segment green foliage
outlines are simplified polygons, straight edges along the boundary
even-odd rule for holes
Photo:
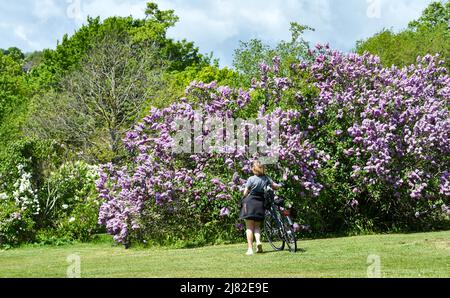
[[[41,190],[39,194],[40,202],[42,210],[40,216],[42,225],[48,234],[63,238],[67,237],[74,240],[86,241],[101,229],[97,226],[99,201],[96,199],[95,182],[98,178],[97,169],[81,161],[64,163],[60,168],[50,174]]]
[[[23,60],[24,60],[25,56],[21,50],[19,48],[15,47],[11,47],[6,50],[0,49],[0,54],[11,57],[14,61],[20,64]]]
[[[83,162],[66,163],[57,169],[48,173],[48,177],[39,177],[44,173],[48,171],[49,167],[44,171],[39,163],[33,165],[32,159],[41,154],[38,149],[33,148],[31,144],[24,144],[22,151],[31,150],[35,156],[25,160],[29,163],[24,162],[28,171],[33,169],[32,182],[32,187],[39,190],[38,194],[40,210],[38,214],[31,214],[30,209],[24,210],[16,203],[16,199],[12,194],[16,186],[3,185],[0,195],[0,246],[14,245],[31,241],[48,244],[64,244],[74,240],[87,241],[95,234],[101,232],[102,228],[97,224],[99,203],[95,188],[95,182],[98,178],[97,169]],[[5,175],[1,179],[6,182],[15,180]],[[13,171],[9,171],[9,176],[17,176]]]
[[[116,149],[125,132],[153,106],[162,108],[185,96],[185,88],[193,81],[236,87],[250,87],[252,78],[260,76],[259,62],[271,65],[274,56],[280,56],[282,63],[279,75],[292,78],[295,92],[287,91],[279,104],[268,105],[268,111],[279,107],[286,110],[297,107],[297,92],[306,103],[319,95],[307,73],[291,74],[291,64],[312,59],[309,44],[302,38],[305,31],[314,29],[291,22],[291,39],[272,47],[257,39],[241,43],[234,56],[234,70],[219,67],[212,55],[203,55],[192,41],[168,39],[167,33],[179,20],[173,10],[161,10],[155,2],[148,2],[144,20],[127,17],[112,17],[102,20],[98,17],[89,17],[84,25],[72,35],[64,35],[53,51],[49,49],[25,55],[20,49],[13,47],[0,52],[0,246],[9,246],[31,241],[60,245],[76,240],[86,241],[101,230],[97,224],[99,203],[95,193],[95,169],[81,160],[92,162],[120,159],[123,153]],[[346,126],[335,119],[337,110],[330,110],[325,126],[305,119],[301,125],[317,127],[315,145],[331,157],[319,174],[324,190],[319,198],[293,201],[300,224],[310,224],[315,233],[323,235],[329,232],[365,233],[376,229],[402,229],[406,227],[392,227],[391,222],[399,222],[409,204],[400,200],[394,203],[382,204],[379,198],[390,190],[375,187],[358,196],[359,206],[354,208],[347,203],[355,197],[348,173],[353,160],[342,153],[348,140],[337,137],[334,132]],[[446,67],[450,70],[450,1],[431,3],[420,18],[410,23],[408,28],[398,33],[386,29],[365,41],[358,41],[356,51],[362,53],[366,51],[379,55],[385,65],[406,66],[416,62],[417,56],[440,53]],[[241,239],[243,232],[236,228],[232,219],[237,217],[238,209],[231,209],[231,217],[219,217],[222,205],[202,196],[194,208],[187,206],[176,212],[159,213],[150,205],[144,219],[155,223],[142,233],[142,239],[153,239],[160,244],[169,244],[181,247],[190,247],[213,243],[221,243]],[[37,190],[42,211],[36,215],[20,209],[12,195],[21,173],[16,169],[19,164],[23,164],[31,175],[31,186]],[[439,225],[442,212],[430,206],[434,213],[403,223],[407,227],[446,228]],[[266,101],[268,95],[256,90],[251,93],[252,103],[238,116],[245,119],[255,117],[261,104]],[[218,160],[216,172],[222,174],[223,181],[229,181],[233,173],[223,171],[223,160]],[[298,186],[288,185],[282,194],[288,197],[298,197]],[[282,174],[276,169],[270,169],[273,180],[282,180]],[[153,52],[143,59],[143,53],[149,49]],[[399,210],[397,214],[385,212],[390,209]],[[417,202],[417,209],[428,202]],[[122,65],[116,70],[112,65]],[[312,104],[303,108],[313,109]],[[124,84],[117,83],[128,78]],[[378,216],[389,213],[389,217]],[[127,99],[113,102],[118,98]]]
[[[408,26],[409,29],[417,30],[419,29],[426,28],[431,29],[442,25],[446,25],[450,28],[450,1],[446,0],[444,1],[436,2],[432,2],[423,12],[421,17],[417,20],[410,22]]]
[[[96,168],[92,167],[85,163],[80,161],[75,162],[69,162],[64,164],[59,168],[51,173],[50,174],[41,190],[40,196],[42,209],[42,214],[50,224],[55,218],[58,218],[61,214],[66,217],[72,213],[78,204],[83,204],[90,198],[95,197],[95,181],[97,178]]]
[[[150,106],[167,104],[180,95],[189,81],[171,73],[183,73],[185,69],[190,68],[184,77],[191,78],[195,69],[201,70],[209,65],[211,59],[201,55],[193,43],[185,40],[175,41],[166,37],[167,30],[175,24],[178,19],[172,10],[160,10],[155,3],[151,2],[147,4],[146,19],[134,19],[130,17],[111,17],[102,21],[98,18],[88,18],[88,22],[72,36],[65,35],[55,50],[45,50],[42,54],[42,62],[32,67],[29,82],[35,92],[30,104],[25,131],[29,137],[56,141],[66,146],[68,150],[79,153],[81,158],[91,161],[107,161],[120,159],[121,153],[118,146],[125,133]],[[161,82],[161,76],[165,76],[167,83]]]
[[[61,157],[55,144],[41,141],[36,141],[23,139],[23,140],[10,141],[0,152],[0,191],[2,198],[0,202],[0,238],[2,238],[0,245],[16,245],[33,240],[37,230],[40,226],[39,215],[32,214],[32,210],[28,209],[23,209],[18,203],[18,196],[24,194],[20,191],[16,192],[19,187],[18,182],[24,179],[29,183],[29,189],[34,191],[40,188],[44,184],[45,177],[59,161]],[[24,172],[29,173],[29,179],[23,176]],[[22,166],[24,171],[19,170]]]
[[[34,188],[40,188],[43,184],[46,176],[59,165],[64,158],[64,155],[60,146],[56,143],[52,141],[35,140],[27,139],[22,139],[9,143],[9,144],[4,151],[0,152],[0,174],[2,178],[3,185],[0,185],[0,189],[6,190],[10,192],[14,192],[14,183],[19,177],[19,173],[17,170],[17,166],[21,164],[27,167],[28,171],[32,173],[32,177]]]
[[[0,193],[0,248],[6,248],[17,245],[32,239],[34,234],[34,223],[29,212],[21,210],[15,203],[15,202],[4,193]]]
[[[237,208],[232,211],[234,216],[226,217],[219,217],[220,211],[223,206],[218,203],[212,202],[207,198],[201,198],[193,209],[187,204],[182,208],[170,209],[166,212],[162,212],[155,206],[150,203],[147,204],[145,214],[143,220],[152,222],[152,225],[146,225],[144,229],[140,230],[136,238],[138,243],[146,243],[152,245],[174,246],[180,248],[186,248],[202,246],[209,244],[218,244],[231,243],[241,241],[243,233],[236,225],[235,217],[238,212]],[[215,216],[210,216],[211,212],[214,212]]]
[[[56,85],[59,80],[69,71],[75,67],[81,60],[91,45],[92,40],[99,34],[100,26],[100,18],[93,18],[89,17],[86,25],[83,25],[70,39],[66,33],[63,37],[62,42],[58,44],[55,50],[50,50],[48,49],[43,51],[43,62],[32,71],[32,79],[36,81],[43,88],[48,88]]]
[[[271,64],[273,57],[277,56],[281,58],[282,64],[280,68],[281,75],[288,75],[292,63],[308,59],[309,43],[302,38],[305,31],[314,31],[312,27],[304,26],[292,21],[290,31],[292,37],[290,41],[281,41],[276,47],[272,47],[266,44],[261,40],[255,39],[245,42],[240,41],[240,47],[235,50],[234,56],[233,65],[236,70],[241,76],[242,82],[245,86],[249,86],[251,80],[259,76],[260,72],[259,65],[260,63]]]
[[[136,21],[139,25],[132,27],[129,31],[132,38],[133,42],[144,48],[147,47],[157,47],[163,60],[167,61],[169,71],[181,71],[190,66],[205,66],[210,64],[210,59],[200,54],[198,49],[193,42],[189,42],[184,39],[181,41],[177,41],[167,38],[167,31],[177,23],[179,19],[173,10],[160,10],[157,4],[153,2],[148,2],[147,6],[145,19]]]
[[[422,28],[416,31],[406,30],[396,34],[389,30],[385,30],[363,42],[359,42],[356,49],[358,53],[369,52],[380,56],[382,63],[386,66],[396,65],[400,67],[408,66],[416,62],[418,56],[424,57],[427,54],[435,54],[439,53],[445,62],[445,66],[450,70],[450,45],[448,41],[450,37],[450,32],[446,25],[440,25],[432,29]]]
[[[17,105],[21,103],[25,94],[26,90],[22,69],[19,63],[9,56],[4,55],[0,53],[0,122],[5,114],[11,113],[12,109]]]
[[[378,55],[385,66],[395,65],[401,67],[410,65],[416,62],[418,56],[424,57],[427,54],[434,54],[439,53],[444,62],[446,67],[450,70],[450,43],[448,42],[450,38],[450,2],[447,1],[445,5],[439,2],[432,2],[419,19],[410,23],[408,28],[398,33],[386,29],[366,40],[357,42],[356,48],[356,52],[361,54],[367,52]]]
[[[195,46],[193,42],[189,42],[183,39],[182,41],[174,41],[168,38],[163,48],[160,49],[161,56],[167,63],[167,71],[182,71],[189,67],[206,67],[210,65],[212,58],[199,53],[199,49]]]
[[[64,215],[62,213],[56,220],[55,218],[52,226],[48,226],[38,231],[36,237],[35,243],[57,245],[62,245],[76,241],[85,242],[92,240],[95,234],[103,231],[103,229],[97,225],[98,215],[98,210],[99,202],[91,198],[87,198],[80,202],[72,205],[73,210],[69,213]]]
[[[36,95],[30,100],[27,116],[27,120],[24,126],[24,133],[31,138],[57,142],[67,149],[67,154],[71,155],[75,159],[83,149],[83,145],[91,132],[95,132],[92,126],[92,120],[80,111],[79,106],[67,93],[57,92],[54,89],[47,92]]]
[[[149,103],[152,106],[162,108],[185,96],[186,87],[193,81],[202,82],[206,84],[215,81],[218,85],[239,86],[239,77],[236,72],[227,68],[220,69],[219,67],[210,65],[201,67],[197,66],[190,66],[183,70],[179,71],[172,71],[164,73],[162,80],[163,87],[155,90],[155,95]],[[143,110],[143,114],[140,116],[144,117],[148,112],[149,107]]]
[[[130,38],[135,46],[141,49],[149,47],[155,47],[159,49],[160,57],[168,62],[170,70],[182,70],[188,66],[195,65],[205,65],[209,64],[210,60],[199,53],[198,49],[192,42],[182,41],[175,41],[166,37],[167,30],[175,25],[178,19],[173,10],[160,10],[154,2],[147,3],[146,19],[133,19],[131,16],[127,17],[110,17],[101,22],[100,17],[93,18],[88,16],[87,23],[75,32],[73,36],[64,35],[61,42],[57,46],[55,50],[44,50],[42,63],[33,69],[32,74],[33,79],[40,86],[48,88],[58,86],[58,82],[69,73],[77,68],[87,54],[99,41],[107,39],[110,35],[116,35],[121,36],[125,39]]]
[[[22,136],[21,127],[25,120],[26,111],[28,102],[29,90],[25,76],[19,63],[15,61],[12,57],[4,55],[0,53],[0,141],[0,156],[10,142],[16,140]]]
[[[70,240],[87,240],[97,230],[98,203],[94,198],[94,180],[86,176],[86,164],[70,162],[74,160],[102,161],[113,160],[121,153],[113,151],[124,134],[148,107],[155,105],[163,106],[182,96],[186,86],[193,80],[231,84],[236,81],[236,73],[228,69],[219,69],[217,65],[212,65],[212,56],[203,56],[193,43],[185,40],[177,41],[166,37],[167,30],[175,25],[178,19],[173,10],[160,10],[157,4],[150,2],[147,6],[145,19],[134,19],[130,17],[112,17],[102,20],[98,17],[88,17],[87,22],[72,35],[65,34],[54,50],[49,49],[24,55],[17,47],[0,51],[0,191],[10,194],[9,204],[13,201],[11,194],[16,190],[15,184],[20,177],[19,164],[23,165],[30,174],[31,187],[38,191],[39,202],[42,209],[39,214],[30,216],[33,226],[32,236],[26,238],[4,240],[11,243],[33,240],[44,243],[63,243]],[[102,93],[93,93],[90,83],[97,84],[107,90]],[[148,48],[155,51],[144,60],[139,59]],[[13,213],[12,204],[0,222],[4,223],[9,213]],[[128,85],[119,83],[130,76],[134,76]],[[123,108],[114,114],[101,112],[117,110],[118,105]],[[156,78],[161,75],[167,80],[164,84]],[[130,100],[113,102],[118,97]],[[104,110],[92,113],[100,105]],[[101,46],[102,41],[106,41],[111,46]],[[108,77],[102,76],[101,69],[108,73]],[[114,68],[117,64],[126,66],[118,69]],[[145,105],[139,106],[137,99]],[[127,52],[134,54],[128,58]],[[107,63],[94,63],[100,60]],[[88,71],[94,69],[97,73]]]
[[[39,230],[36,234],[34,242],[32,245],[35,246],[62,246],[70,244],[73,244],[75,241],[68,236],[66,235],[60,235],[56,234],[53,230]]]
[[[141,22],[142,26],[137,27],[131,32],[134,37],[134,41],[138,43],[144,42],[162,45],[166,42],[166,33],[169,28],[174,26],[178,22],[179,18],[175,14],[173,10],[162,11],[159,9],[157,4],[153,2],[147,3],[147,8],[145,12],[146,16],[145,20]]]

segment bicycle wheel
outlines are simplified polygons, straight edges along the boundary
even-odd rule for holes
[[[266,215],[264,223],[264,233],[269,243],[275,251],[280,251],[284,249],[285,244],[283,236],[282,227],[274,217],[270,213]]]
[[[297,250],[297,242],[294,229],[293,228],[290,224],[289,220],[284,216],[283,215],[282,220],[284,228],[283,238],[286,243],[288,247],[290,252],[296,252]]]

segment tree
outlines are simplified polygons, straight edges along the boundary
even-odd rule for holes
[[[0,53],[0,120],[4,113],[11,108],[15,106],[14,105],[19,99],[21,91],[22,74],[22,70],[19,64],[11,57]]]
[[[162,58],[171,62],[168,66],[169,70],[178,70],[180,71],[189,66],[196,65],[209,65],[210,59],[200,54],[198,49],[192,42],[182,41],[177,41],[167,38],[166,34],[168,29],[174,26],[178,19],[173,10],[160,10],[155,2],[148,2],[147,6],[145,19],[133,19],[131,16],[127,17],[111,17],[101,21],[99,17],[94,18],[88,17],[86,26],[85,24],[71,36],[65,34],[62,39],[58,44],[55,50],[45,50],[43,54],[43,60],[41,64],[32,71],[33,81],[47,89],[52,88],[57,88],[60,80],[73,70],[77,68],[88,52],[90,51],[97,41],[106,37],[112,32],[116,32],[124,35],[128,35],[133,45],[143,48],[149,47],[158,49],[159,53]]]
[[[189,67],[195,67],[199,68],[211,66],[212,62],[212,53],[208,56],[203,55],[199,53],[199,48],[195,46],[193,42],[189,42],[184,39],[180,41],[175,41],[171,39],[168,39],[164,47],[160,51],[161,55],[168,63],[168,71],[182,71]]]
[[[260,71],[259,64],[262,63],[269,64],[275,56],[280,57],[282,62],[281,69],[281,74],[286,75],[292,63],[307,59],[309,47],[309,43],[302,38],[305,31],[314,31],[313,28],[293,22],[292,21],[290,31],[292,37],[290,41],[281,41],[276,47],[272,47],[266,44],[262,41],[258,39],[253,39],[246,42],[241,41],[239,48],[235,50],[234,55],[233,65],[236,70],[241,76],[247,86],[253,78],[258,77]]]
[[[448,137],[450,129],[450,113],[448,109],[449,79],[435,57],[428,55],[407,69],[384,68],[377,57],[372,55],[343,54],[326,46],[317,45],[312,54],[315,62],[296,64],[288,78],[279,78],[280,61],[276,58],[272,67],[261,65],[261,79],[255,83],[255,91],[274,95],[269,105],[262,105],[247,89],[240,90],[214,84],[191,83],[184,100],[164,109],[153,109],[123,140],[129,153],[128,167],[117,166],[110,163],[102,166],[97,187],[102,203],[98,218],[116,241],[128,245],[133,241],[171,239],[190,239],[189,235],[213,235],[205,241],[213,242],[218,235],[231,238],[232,226],[239,220],[236,202],[241,196],[239,189],[251,172],[250,160],[262,157],[267,152],[256,150],[266,140],[267,134],[261,139],[261,130],[273,129],[272,124],[278,123],[279,142],[269,150],[269,156],[276,157],[267,169],[273,179],[286,182],[281,194],[301,215],[299,219],[311,225],[316,234],[419,229],[439,228],[448,224],[450,185],[450,143]],[[247,131],[245,124],[227,125],[227,119],[258,119]],[[316,97],[303,93],[304,77],[317,89]],[[242,147],[231,140],[240,132],[245,135]],[[296,102],[291,104],[292,94],[295,94]],[[216,141],[212,150],[210,146],[212,138]]]
[[[10,57],[16,62],[20,64],[23,60],[25,57],[25,56],[21,50],[19,48],[15,47],[11,47],[6,50],[2,49],[0,49],[0,52],[5,55]]]
[[[34,98],[27,130],[31,135],[46,138],[53,138],[76,149],[95,159],[109,159],[117,154],[117,146],[123,134],[136,117],[143,116],[151,105],[168,104],[183,91],[186,85],[178,85],[180,74],[189,68],[186,75],[191,78],[193,69],[197,71],[209,67],[212,58],[201,55],[193,43],[185,40],[175,41],[166,37],[167,30],[175,24],[178,19],[173,10],[161,10],[151,1],[147,6],[145,19],[135,19],[131,17],[110,17],[101,22],[99,18],[88,18],[88,22],[72,36],[65,35],[55,50],[46,50],[41,54],[42,62],[32,67],[29,81],[36,94]],[[94,149],[108,155],[101,157],[97,154],[90,154]],[[163,73],[168,83],[163,83],[159,78]],[[159,84],[150,83],[154,78]]]
[[[139,22],[139,26],[136,26],[131,32],[133,36],[135,42],[141,43],[144,42],[148,45],[152,45],[158,47],[163,47],[167,39],[166,36],[167,30],[172,27],[178,22],[179,18],[175,14],[173,10],[169,10],[163,11],[159,9],[157,4],[153,2],[149,2],[146,9],[145,14],[146,15],[145,19]]]
[[[159,48],[161,56],[165,59],[170,62],[168,66],[168,70],[182,71],[187,67],[196,65],[203,66],[209,65],[211,61],[208,57],[199,53],[198,47],[195,47],[193,42],[188,42],[187,40],[177,41],[166,37],[168,29],[174,26],[178,22],[179,18],[173,10],[160,10],[157,4],[153,2],[149,2],[145,12],[146,16],[144,20],[139,22],[139,26],[131,28],[130,33],[134,42],[139,44],[144,47],[151,46]]]
[[[6,146],[7,143],[15,139],[15,136],[20,133],[20,127],[19,123],[23,120],[23,113],[27,102],[28,90],[23,72],[20,64],[13,59],[10,55],[6,56],[0,52],[0,141],[0,147]]]
[[[409,23],[408,28],[413,30],[417,30],[423,28],[431,29],[443,25],[447,25],[447,27],[450,27],[450,1],[446,0],[445,4],[441,2],[432,2],[424,11],[419,19]]]
[[[450,44],[448,41],[450,38],[450,28],[449,24],[450,16],[450,2],[446,2],[445,5],[440,2],[435,2],[425,9],[421,17],[417,20],[413,21],[409,24],[408,28],[398,33],[385,29],[367,40],[357,42],[356,48],[356,52],[361,54],[367,51],[380,57],[383,64],[386,66],[396,65],[400,67],[411,65],[416,62],[418,56],[424,56],[427,54],[435,54],[439,53],[445,62],[445,66],[450,70]]]
[[[56,138],[62,142],[89,151],[84,154],[93,159],[110,160],[116,158],[119,154],[119,145],[122,137],[140,115],[144,105],[151,97],[152,86],[156,86],[162,70],[155,49],[141,49],[133,46],[127,35],[115,33],[98,41],[83,61],[78,69],[70,73],[62,80],[61,87],[63,94],[59,95],[52,91],[46,94],[44,100],[39,96],[31,115],[31,120],[28,129],[31,134],[48,138]],[[46,102],[45,106],[41,106],[42,102]]]

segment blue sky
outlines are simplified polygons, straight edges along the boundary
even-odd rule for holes
[[[234,49],[238,47],[240,40],[244,41],[254,38],[259,38],[270,44],[289,39],[289,22],[294,21],[314,27],[316,31],[306,35],[306,39],[312,42],[330,43],[332,47],[345,51],[352,50],[357,40],[367,38],[386,27],[398,30],[405,28],[409,21],[420,16],[421,12],[433,0],[267,0],[157,0],[162,9],[174,9],[181,21],[169,31],[169,36],[178,39],[186,38],[187,40],[194,41],[203,53],[213,52],[220,60],[221,66],[231,66]],[[113,15],[143,17],[147,0],[22,0],[18,1],[0,0],[0,48],[16,46],[26,51],[39,50],[45,48],[54,48],[65,32],[71,34],[84,23],[88,15],[106,17]]]

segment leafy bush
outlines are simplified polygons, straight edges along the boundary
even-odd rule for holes
[[[341,218],[340,225],[345,229],[353,228],[351,223],[343,223],[349,218],[338,212],[348,208],[363,221],[367,223],[368,229],[424,229],[423,221],[416,216],[417,212],[424,215],[426,221],[430,221],[430,207],[434,205],[447,206],[449,197],[448,178],[446,171],[449,167],[449,142],[450,120],[448,106],[448,100],[450,89],[450,80],[446,70],[438,58],[428,55],[418,60],[417,65],[402,69],[392,68],[383,68],[378,57],[366,54],[362,56],[351,54],[346,56],[324,47],[317,46],[315,63],[309,67],[303,65],[299,66],[300,72],[306,71],[313,78],[312,82],[321,92],[311,109],[308,101],[300,101],[300,108],[307,111],[307,117],[313,120],[315,129],[310,136],[311,141],[330,156],[330,160],[322,167],[321,176],[334,175],[323,188],[331,195],[326,206],[330,206],[338,198],[347,198],[347,203],[334,211]],[[331,213],[331,218],[337,218]]]
[[[42,185],[38,190],[35,176],[31,171],[32,157],[27,163],[16,166],[17,171],[10,171],[7,177],[18,176],[15,182],[7,183],[2,187],[5,192],[1,194],[0,207],[0,245],[15,245],[31,241],[40,242],[48,244],[63,244],[74,240],[87,241],[95,234],[103,230],[97,223],[98,219],[99,202],[96,195],[95,182],[98,178],[97,168],[82,162],[67,162],[57,169],[49,173],[47,177],[40,178]]]
[[[365,231],[424,229],[437,226],[449,217],[438,218],[432,208],[447,212],[449,193],[449,145],[450,117],[448,107],[450,92],[450,77],[434,56],[428,56],[418,60],[418,64],[405,69],[383,68],[378,57],[369,55],[343,54],[318,44],[306,63],[293,64],[288,77],[280,77],[280,60],[275,57],[272,67],[261,63],[261,80],[253,80],[250,92],[212,84],[194,83],[187,89],[187,97],[165,109],[154,109],[124,140],[131,157],[130,163],[124,167],[105,165],[97,185],[102,201],[99,219],[118,242],[127,244],[131,239],[142,240],[143,234],[159,237],[176,234],[198,235],[203,227],[214,226],[223,215],[236,224],[238,211],[235,203],[241,196],[239,189],[250,172],[249,161],[256,156],[246,154],[246,147],[227,148],[216,143],[213,151],[196,154],[175,154],[177,119],[186,119],[188,123],[201,123],[202,119],[196,111],[221,118],[259,119],[264,123],[278,122],[280,126],[280,144],[271,150],[270,155],[279,157],[277,163],[270,166],[270,174],[274,179],[288,181],[283,193],[296,208],[298,221],[311,225],[314,233],[323,234],[340,232],[349,233]],[[218,139],[225,137],[213,135],[216,131],[208,125],[201,127],[201,134],[195,137],[194,146],[211,137]],[[222,225],[221,231],[226,231],[229,225]]]
[[[25,210],[21,210],[6,194],[2,193],[0,196],[0,248],[14,246],[27,241],[32,240],[34,233],[34,221],[32,220],[30,212]]]
[[[0,153],[1,158],[0,165],[0,176],[1,180],[0,191],[2,198],[0,201],[0,215],[1,236],[2,240],[0,245],[5,246],[17,245],[23,242],[27,242],[34,239],[36,231],[39,227],[39,217],[41,210],[41,206],[38,197],[38,190],[43,182],[46,171],[51,169],[53,165],[48,164],[57,162],[55,146],[51,143],[29,140],[21,140],[19,141],[9,142],[7,146]]]
[[[154,109],[134,131],[130,132],[125,140],[127,147],[135,157],[129,168],[118,169],[111,165],[106,165],[97,186],[104,202],[100,210],[100,220],[115,237],[116,242],[127,243],[129,234],[139,233],[141,227],[161,229],[160,226],[149,225],[150,221],[144,219],[141,215],[147,208],[146,201],[157,210],[156,217],[171,218],[166,226],[176,230],[191,227],[194,232],[207,225],[217,221],[224,213],[223,208],[233,208],[233,217],[237,216],[236,201],[239,196],[239,187],[245,182],[241,177],[250,173],[249,160],[245,152],[245,146],[237,148],[232,154],[228,154],[220,148],[213,152],[208,152],[192,156],[175,155],[171,153],[175,145],[171,136],[175,134],[172,123],[177,117],[187,117],[191,120],[199,120],[194,108],[198,107],[207,113],[232,116],[242,112],[250,102],[250,93],[240,90],[233,90],[227,87],[218,87],[213,84],[194,83],[190,86],[188,94],[195,104],[179,103],[163,110]],[[321,186],[314,181],[315,171],[319,165],[317,160],[319,156],[309,144],[299,140],[300,133],[291,124],[299,114],[292,110],[287,112],[277,109],[270,113],[265,114],[263,105],[255,116],[263,123],[272,123],[281,119],[283,145],[270,154],[279,154],[282,164],[291,168],[291,172],[300,183],[305,181],[304,188],[316,197],[319,193]],[[279,93],[285,87],[279,83],[276,87]],[[208,136],[206,127],[203,135]],[[286,144],[297,144],[292,146]]]
[[[96,195],[95,182],[98,178],[96,167],[91,166],[81,161],[64,163],[57,171],[51,173],[40,193],[40,197],[42,209],[41,217],[44,227],[48,230],[53,231],[54,235],[62,238],[67,237],[71,239],[85,241],[89,240],[91,236],[100,231],[98,224],[97,226],[98,216],[99,202]]]
[[[66,156],[60,146],[55,141],[45,141],[29,139],[22,139],[14,142],[9,142],[5,150],[0,151],[0,176],[2,180],[2,184],[0,188],[7,192],[13,193],[18,188],[14,185],[22,175],[20,171],[24,170],[31,175],[30,179],[34,190],[42,187],[46,178],[51,172],[58,168]],[[17,168],[20,164],[22,169]]]

